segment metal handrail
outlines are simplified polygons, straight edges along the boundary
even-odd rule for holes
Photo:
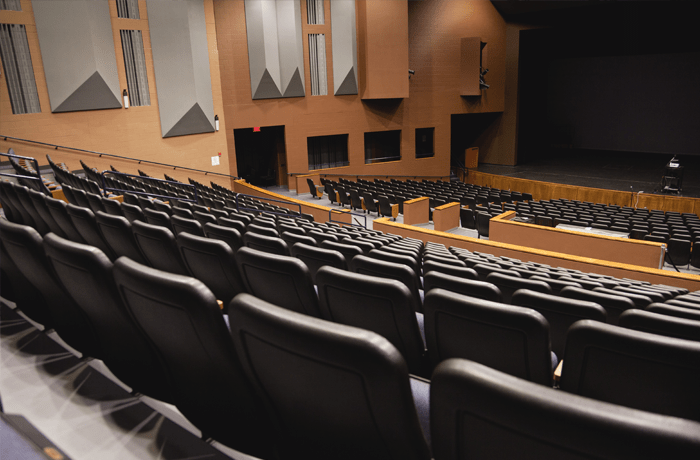
[[[290,201],[271,198],[265,197],[261,197],[239,193],[237,193],[235,197],[236,209],[240,211],[249,211],[253,212],[273,214],[278,215],[288,215],[285,213],[276,212],[274,211],[262,210],[255,208],[250,208],[242,207],[239,202],[239,197],[249,197],[260,201],[267,200],[281,203],[289,205],[294,205],[298,207],[298,213],[300,217],[302,215],[301,204]]]
[[[38,180],[43,185],[44,193],[49,192],[48,194],[50,195],[48,188],[43,184],[43,180],[39,171],[38,163],[36,159],[32,157],[28,157],[17,155],[13,153],[9,153],[9,149],[8,152],[4,153],[0,152],[0,156],[6,156],[8,157],[33,161],[35,170],[37,175],[35,176],[27,176],[16,174],[0,173],[1,176],[12,177],[33,180]]]
[[[187,199],[175,196],[161,195],[145,192],[140,192],[126,189],[122,189],[107,187],[105,176],[107,174],[126,176],[144,179],[143,176],[131,174],[108,170],[104,170],[101,174],[102,182],[102,189],[105,196],[107,191],[113,191],[153,197],[164,198],[169,200],[174,199],[181,201],[185,201],[197,203],[197,188],[193,185],[180,182],[154,178],[146,178],[150,181],[155,181],[173,184],[177,184],[181,188],[184,186],[194,188],[194,199]]]
[[[333,220],[331,216],[334,213],[345,215],[349,215],[354,216],[363,217],[364,223],[362,224],[358,221],[352,218],[349,225],[353,226],[357,226],[367,228],[367,214],[355,213],[351,211],[347,211],[343,212],[336,209],[329,209],[329,215],[328,222],[337,223],[345,225],[349,224],[346,222]]]
[[[8,139],[53,147],[56,150],[60,149],[58,148],[97,155],[100,157],[104,156],[112,158],[115,158],[132,161],[136,161],[140,164],[143,163],[171,167],[175,170],[178,169],[203,173],[227,177],[234,179],[240,179],[240,178],[232,175],[220,173],[201,170],[192,168],[140,159],[88,150],[64,146],[54,144],[8,136],[0,135],[5,141]]]

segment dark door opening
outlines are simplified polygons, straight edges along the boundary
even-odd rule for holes
[[[238,175],[252,185],[261,186],[287,185],[287,174],[285,140],[284,125],[260,127],[258,132],[251,128],[234,129],[234,137]]]

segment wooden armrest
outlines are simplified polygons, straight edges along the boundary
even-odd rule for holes
[[[553,376],[553,380],[555,384],[559,383],[561,377],[563,364],[563,360],[561,360],[557,366],[557,367],[554,372]]]

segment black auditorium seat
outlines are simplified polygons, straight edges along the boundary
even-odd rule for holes
[[[171,216],[165,212],[150,208],[145,208],[143,209],[146,222],[152,225],[156,225],[164,227],[172,231]]]
[[[50,231],[50,228],[40,215],[36,209],[29,194],[29,187],[18,185],[14,187],[16,195],[25,212],[29,214],[33,223],[32,227],[33,227],[42,235],[44,235]]]
[[[468,360],[452,359],[442,363],[435,371],[431,384],[431,416],[432,448],[435,460],[547,459],[566,460],[577,460],[585,458],[610,459],[697,458],[700,454],[700,424],[692,421],[645,412],[566,393],[514,377]]]
[[[98,211],[95,216],[96,221],[99,231],[106,243],[112,250],[116,257],[124,256],[128,257],[137,262],[146,264],[147,262],[136,242],[133,232],[131,223],[124,216],[117,216]]]
[[[174,215],[170,217],[171,229],[176,236],[184,232],[194,235],[201,236],[205,236],[204,230],[202,224],[198,221],[194,219]]]
[[[564,355],[564,349],[566,342],[566,335],[570,326],[577,321],[583,319],[589,319],[603,322],[607,321],[607,314],[604,308],[594,302],[576,299],[572,299],[534,291],[527,289],[520,289],[513,294],[511,301],[513,305],[527,307],[537,311],[545,317],[549,324],[550,328],[549,332],[552,350],[560,360]]]
[[[459,266],[447,263],[443,263],[439,262],[434,259],[424,259],[422,267],[423,273],[426,274],[434,271],[447,274],[465,279],[476,280],[478,279],[478,275],[476,271],[463,265],[464,266]]]
[[[425,377],[430,377],[430,369],[428,365],[424,342],[421,332],[422,314],[416,312],[417,306],[407,287],[399,281],[354,273],[331,267],[326,267],[319,270],[317,278],[319,302],[323,319],[373,331],[388,339],[401,353],[406,361],[410,372]]]
[[[496,285],[500,290],[502,294],[502,301],[505,303],[511,303],[511,298],[514,292],[520,289],[527,289],[547,294],[552,294],[552,288],[544,281],[526,279],[521,277],[514,276],[496,272],[492,272],[486,277],[485,281]]]
[[[0,219],[0,234],[5,250],[21,273],[43,297],[50,322],[58,334],[68,345],[84,355],[97,358],[101,357],[101,351],[94,331],[86,315],[66,292],[50,266],[44,250],[42,238],[36,230],[28,226],[12,223],[4,219]]]
[[[138,247],[146,260],[151,267],[177,274],[184,275],[189,274],[181,258],[174,235],[169,229],[139,221],[134,221],[132,224],[132,230]]]
[[[28,190],[29,196],[36,210],[41,218],[47,225],[50,231],[61,237],[68,237],[64,233],[62,229],[55,220],[51,214],[46,202],[47,196],[34,190]]]
[[[589,320],[583,320],[573,324],[568,333],[560,386],[562,390],[603,401],[652,412],[700,421],[700,394],[697,390],[697,383],[700,379],[700,342],[678,339],[624,328]]]
[[[227,243],[235,253],[239,248],[243,247],[243,239],[239,230],[229,227],[210,223],[206,223],[203,228],[204,232],[207,237],[221,240]]]
[[[253,232],[247,231],[243,236],[243,242],[245,246],[260,251],[269,252],[269,253],[287,256],[290,254],[288,246],[284,240],[278,237],[267,236],[258,234]]]
[[[141,265],[126,258],[115,261],[113,273],[117,288],[131,316],[139,327],[148,337],[168,373],[175,404],[186,418],[202,431],[203,438],[211,437],[228,446],[254,456],[269,458],[271,454],[269,439],[270,426],[260,403],[242,371],[221,310],[213,293],[201,282],[191,277],[172,274]]]
[[[351,271],[362,274],[398,280],[406,285],[414,298],[419,309],[418,311],[422,311],[421,286],[420,280],[413,269],[406,265],[373,258],[362,255],[358,255],[353,258],[349,264]]]
[[[700,320],[695,320],[670,316],[653,312],[635,309],[631,309],[624,312],[619,319],[619,326],[640,331],[696,341],[700,341]]]
[[[72,241],[85,243],[85,241],[78,231],[78,230],[73,223],[67,210],[68,205],[65,201],[47,197],[45,200],[50,213],[56,222],[61,228],[65,236]]]
[[[549,334],[549,325],[542,315],[532,309],[488,301],[458,294],[437,288],[430,290],[426,295],[424,308],[426,341],[430,360],[434,366],[448,358],[463,358],[473,360],[518,377],[551,387],[554,367],[554,360],[551,352]]]
[[[100,250],[92,246],[77,243],[49,234],[44,239],[43,245],[49,260],[62,285],[86,315],[95,331],[102,353],[101,358],[112,372],[124,383],[136,391],[169,403],[174,402],[165,372],[147,338],[132,320],[121,300],[112,275],[113,264]]]
[[[449,291],[473,297],[496,302],[501,302],[502,296],[499,288],[493,284],[483,281],[468,279],[437,271],[426,272],[423,280],[426,293],[435,288],[440,288]]]
[[[424,436],[418,414],[425,415],[425,383],[409,378],[405,361],[390,342],[373,332],[302,315],[272,305],[248,295],[243,294],[236,297],[228,309],[233,340],[243,367],[250,380],[265,400],[268,413],[274,421],[275,432],[266,438],[273,442],[281,460],[301,459],[318,460],[324,459],[427,460],[431,458],[428,433]]]
[[[112,260],[116,260],[116,255],[100,233],[94,213],[89,208],[77,206],[69,203],[66,208],[68,214],[73,224],[80,234],[85,243],[95,246],[103,252]]]
[[[236,254],[236,261],[246,292],[281,307],[320,318],[318,299],[308,267],[300,260],[293,257],[255,250],[244,246]]]
[[[615,295],[607,293],[594,291],[582,288],[572,287],[567,286],[561,290],[560,295],[564,297],[589,301],[594,302],[602,306],[607,311],[607,324],[617,324],[619,316],[626,310],[635,308],[635,304],[630,298],[615,294]]]
[[[121,209],[123,214],[130,222],[139,221],[146,222],[145,216],[143,210],[139,206],[132,204],[128,203],[125,201],[121,203]]]
[[[700,320],[700,308],[696,308],[682,307],[671,304],[652,303],[644,310],[652,312],[676,317],[696,320]]]
[[[324,241],[318,246],[325,249],[329,249],[337,251],[344,255],[347,264],[349,265],[351,260],[357,255],[363,255],[362,249],[356,246],[342,242]]]
[[[316,285],[316,274],[321,267],[326,266],[331,266],[343,270],[347,270],[347,264],[344,255],[337,251],[330,249],[325,249],[300,242],[291,246],[291,256],[297,258],[307,265],[311,274],[312,280]]]
[[[243,283],[236,263],[233,250],[223,241],[183,232],[178,235],[176,239],[180,254],[189,274],[203,282],[214,294],[216,298],[226,304],[237,294],[244,291]]]

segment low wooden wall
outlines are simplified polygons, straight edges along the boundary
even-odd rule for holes
[[[456,202],[452,202],[435,208],[433,214],[434,229],[438,231],[447,231],[460,225],[460,203]]]
[[[292,190],[292,189],[296,190],[297,195],[301,193],[310,193],[307,181],[307,179],[311,179],[315,185],[321,185],[320,178],[319,174],[306,174],[304,175],[300,175],[292,176],[292,180],[289,181],[289,189]]]
[[[403,208],[404,211],[403,218],[405,224],[410,225],[420,224],[429,222],[429,197],[421,197],[410,200],[404,201]]]
[[[420,240],[424,242],[428,241],[469,250],[483,252],[499,256],[503,256],[550,265],[554,267],[561,267],[612,276],[618,278],[627,278],[661,284],[686,288],[692,291],[700,290],[700,276],[595,259],[587,258],[549,251],[530,248],[441,232],[414,226],[393,222],[386,218],[381,218],[373,221],[373,228],[380,231]]]
[[[670,211],[694,213],[700,215],[700,199],[696,198],[681,197],[629,192],[583,187],[544,182],[483,173],[478,171],[470,170],[465,182],[473,184],[527,193],[531,193],[536,200],[545,200],[561,198],[607,204]]]
[[[489,241],[498,242],[568,254],[583,257],[604,260],[653,268],[662,268],[666,247],[665,243],[660,243],[599,235],[517,222],[511,220],[515,215],[515,211],[508,211],[490,220],[489,231]]]

